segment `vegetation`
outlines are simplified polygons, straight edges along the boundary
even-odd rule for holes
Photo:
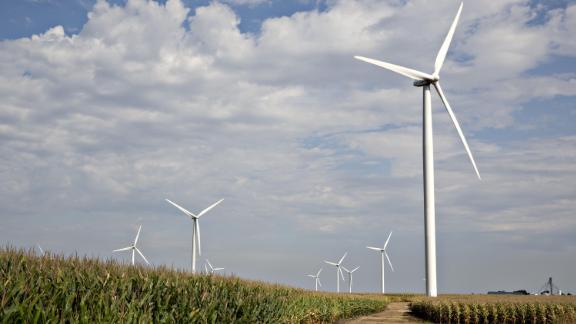
[[[323,323],[380,311],[386,307],[388,299],[384,297],[361,295],[341,295],[326,293],[317,293],[283,286],[243,280],[238,278],[212,275],[192,275],[162,267],[156,268],[123,265],[112,261],[102,261],[93,259],[52,255],[37,256],[30,251],[5,248],[0,250],[0,322],[151,322],[228,323]]]
[[[410,307],[413,314],[421,318],[438,323],[572,323],[576,322],[576,297],[572,296],[518,296],[466,295],[454,295],[452,296],[444,296],[433,299],[421,297],[413,300]]]

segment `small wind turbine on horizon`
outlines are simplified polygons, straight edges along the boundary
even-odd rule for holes
[[[37,248],[38,248],[42,256],[46,255],[45,254],[44,250],[42,248],[39,244],[37,244]]]
[[[390,266],[392,271],[394,271],[394,269],[386,251],[386,249],[390,240],[392,233],[392,231],[391,231],[383,247],[384,248],[380,248],[367,246],[368,249],[373,249],[371,250],[379,251],[381,254],[381,282],[382,294],[386,293],[385,292],[385,263],[384,258],[386,258]]]
[[[136,235],[133,245],[124,248],[113,250],[113,252],[127,251],[130,250],[132,251],[132,265],[136,264],[135,263],[135,252],[139,252],[138,253],[149,266],[150,264],[148,261],[142,253],[136,246],[138,241],[142,226],[141,224]]]
[[[352,291],[352,289],[353,275],[352,277],[353,272],[354,272],[360,268],[359,266],[351,270],[349,270],[343,266],[341,267],[348,273],[349,281],[349,293],[353,292]]]
[[[212,274],[216,271],[224,270],[225,268],[220,267],[214,268],[208,259],[206,259],[205,270],[208,273]],[[208,270],[208,266],[209,268],[211,270]]]
[[[381,61],[360,56],[355,56],[356,59],[387,69],[415,80],[414,86],[423,88],[423,148],[424,162],[423,166],[424,184],[425,233],[426,280],[426,287],[427,295],[437,297],[436,251],[434,176],[433,139],[430,85],[434,87],[445,107],[455,127],[475,171],[478,178],[481,179],[480,174],[459,123],[441,88],[439,80],[439,74],[444,62],[460,16],[463,6],[462,2],[445,39],[436,57],[433,74],[429,74],[401,66]]]
[[[339,279],[340,281],[339,275],[341,276],[343,281],[345,280],[344,277],[343,272],[342,274],[341,264],[346,256],[347,254],[347,252],[346,252],[339,261],[340,262],[336,263],[328,261],[323,261],[326,263],[335,266],[337,270],[336,269],[337,279],[337,291],[339,294]]]
[[[323,269],[321,267],[320,270],[315,274],[317,275],[308,274],[307,276],[315,279],[315,291],[318,291],[318,286],[322,286],[320,282],[319,276]]]
[[[196,215],[173,202],[168,199],[164,199],[169,203],[176,207],[186,215],[190,217],[193,222],[192,237],[192,272],[195,273],[196,271],[196,251],[198,251],[198,255],[201,255],[200,231],[199,222],[199,218],[213,208],[222,202],[225,199],[221,199],[215,203],[206,208]]]

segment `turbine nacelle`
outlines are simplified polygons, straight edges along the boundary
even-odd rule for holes
[[[420,87],[427,86],[433,83],[435,81],[429,80],[417,80],[413,82],[413,85],[416,87]]]

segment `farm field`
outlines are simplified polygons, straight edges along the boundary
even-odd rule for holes
[[[576,296],[544,296],[490,295],[443,295],[433,299],[425,297],[413,296],[410,307],[413,314],[423,319],[438,323],[572,323],[576,322]]]
[[[211,323],[330,323],[335,321],[383,311],[390,302],[409,302],[412,314],[425,320],[440,323],[559,323],[576,322],[576,296],[449,295],[443,295],[434,299],[415,294],[354,294],[316,293],[311,291],[267,283],[245,280],[235,277],[199,274],[195,275],[162,267],[157,268],[125,265],[112,261],[54,255],[39,256],[30,251],[5,248],[0,250],[0,322],[44,322],[48,321],[93,322],[148,322],[153,321]]]
[[[130,266],[111,261],[55,255],[38,256],[31,252],[4,247],[0,252],[0,321],[6,322],[142,322],[237,323],[328,323],[337,320],[377,312],[385,309],[389,299],[378,295],[354,295],[313,292],[284,286],[213,275],[194,275],[161,267],[157,268]]]

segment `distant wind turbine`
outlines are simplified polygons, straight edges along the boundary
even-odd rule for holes
[[[391,237],[392,233],[392,231],[391,231],[383,247],[383,248],[372,247],[368,246],[367,248],[373,250],[380,251],[381,255],[381,280],[382,292],[384,295],[385,291],[385,263],[384,258],[386,257],[387,260],[393,272],[395,270],[394,269],[390,260],[387,254],[386,249]]]
[[[205,263],[205,268],[206,272],[212,274],[216,271],[224,270],[224,268],[220,267],[214,268],[208,259],[206,259],[206,262],[209,267],[210,270],[208,270],[208,268]]]
[[[336,269],[337,279],[337,292],[339,292],[339,280],[340,280],[339,276],[343,277],[342,278],[342,280],[344,280],[344,276],[341,269],[341,264],[346,256],[347,254],[347,252],[346,252],[339,261],[340,262],[336,263],[328,261],[323,261],[326,263],[335,266],[337,270]]]
[[[173,202],[168,199],[164,199],[168,202],[177,208],[192,219],[193,223],[192,236],[192,272],[195,273],[196,271],[196,251],[198,251],[198,255],[201,255],[201,246],[199,220],[200,217],[216,206],[221,203],[225,199],[221,199],[215,203],[206,208],[196,215]]]
[[[430,84],[435,88],[449,115],[457,131],[478,178],[481,179],[479,172],[465,137],[457,120],[454,113],[445,96],[440,85],[439,79],[439,74],[446,57],[457,24],[463,7],[463,1],[458,10],[457,14],[437,55],[433,74],[429,74],[401,66],[360,56],[355,56],[356,59],[387,69],[415,80],[414,86],[423,88],[423,146],[424,162],[423,166],[424,182],[425,235],[426,259],[426,288],[428,296],[437,296],[436,251],[434,177],[433,140]]]
[[[307,276],[315,279],[315,291],[318,291],[318,286],[322,286],[320,282],[319,276],[323,269],[322,268],[315,274],[317,275],[308,274]]]
[[[148,265],[150,264],[146,258],[142,253],[136,246],[138,241],[142,226],[141,224],[136,235],[133,245],[123,248],[115,250],[112,251],[115,252],[126,251],[131,250],[132,252],[132,265],[136,264],[135,263],[135,252],[139,252],[138,253]]]
[[[349,270],[346,268],[342,266],[343,269],[348,273],[349,281],[349,293],[353,292],[352,291],[353,273],[354,272],[360,268],[361,267],[357,267],[351,270]]]
[[[38,248],[42,256],[46,254],[45,253],[41,246],[38,244],[37,243],[37,248]]]

